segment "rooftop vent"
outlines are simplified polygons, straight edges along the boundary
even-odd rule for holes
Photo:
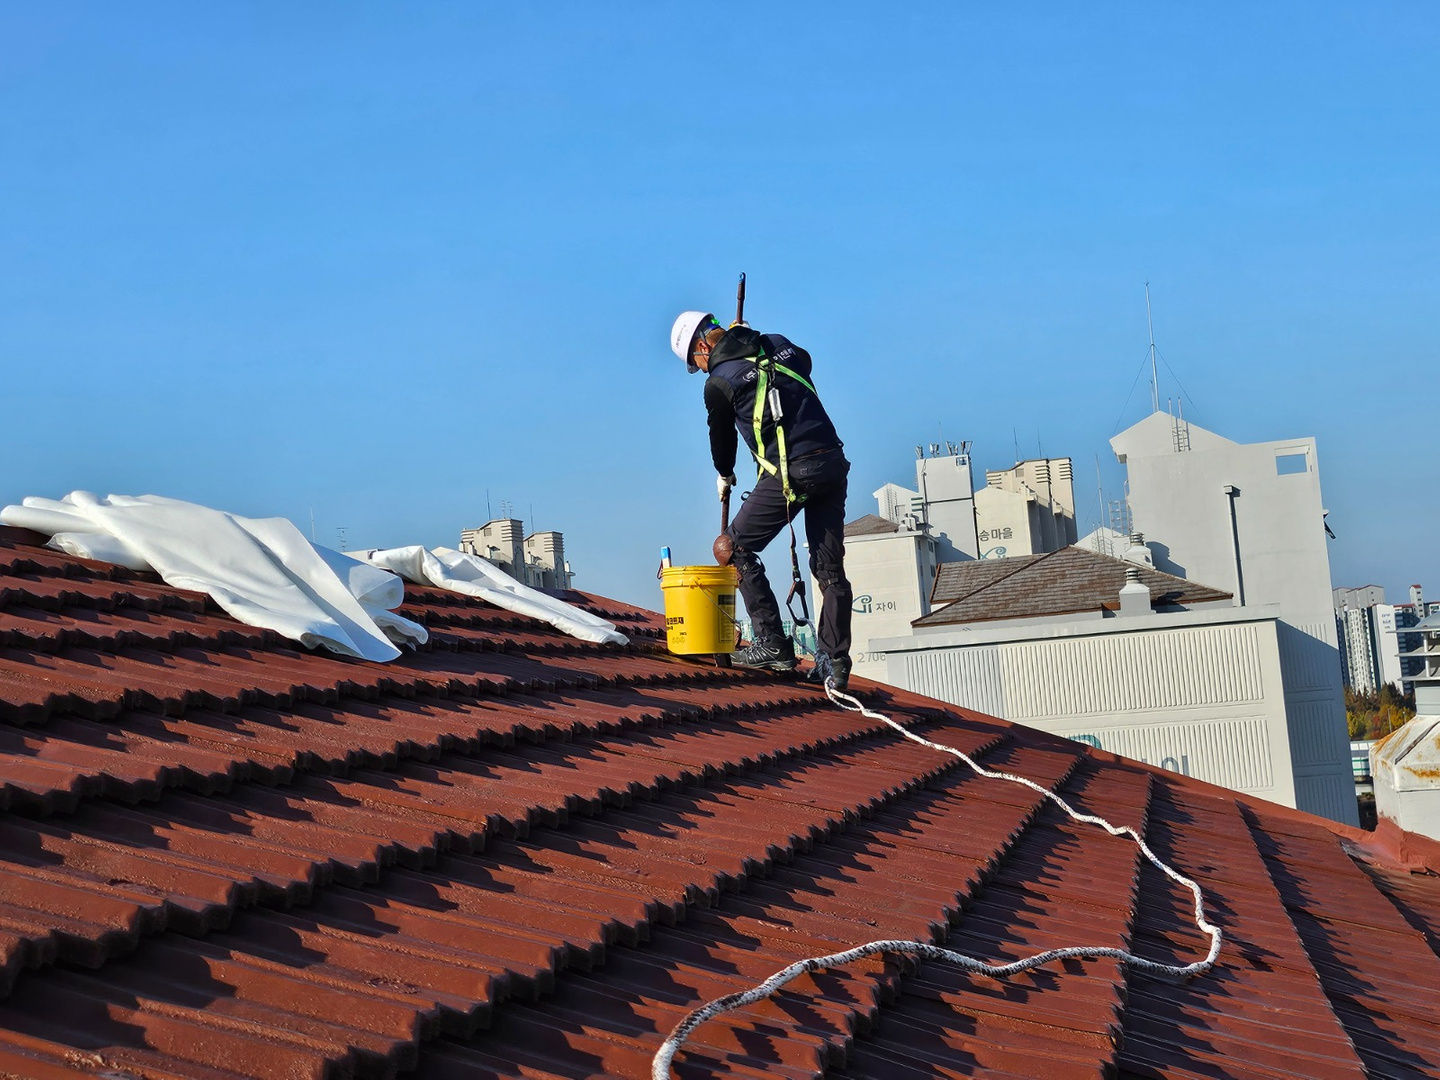
[[[1149,567],[1154,567],[1153,556],[1145,543],[1143,533],[1135,532],[1130,534],[1130,543],[1123,556],[1126,561]]]
[[[1150,591],[1141,581],[1139,568],[1131,566],[1126,569],[1126,580],[1119,592],[1119,615],[1126,616],[1148,615],[1152,613]]]

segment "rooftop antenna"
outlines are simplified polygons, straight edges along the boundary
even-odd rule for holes
[[[494,521],[491,505],[490,491],[487,487],[486,497],[487,501],[487,521]]]
[[[1149,344],[1150,362],[1152,370],[1152,412],[1158,412],[1158,374],[1156,364],[1156,349],[1153,331],[1153,323],[1148,281],[1145,284],[1145,291],[1147,314],[1147,323],[1149,330]]]
[[[310,514],[311,536],[312,544],[316,539],[316,530],[314,510],[313,511],[313,505],[310,509]]]
[[[1095,547],[1098,552],[1112,556],[1113,552],[1109,534],[1105,530],[1105,523],[1104,518],[1106,505],[1104,495],[1099,455],[1095,454],[1095,462],[1097,485],[1097,529],[1095,533]]]
[[[337,526],[337,532],[340,546],[340,550],[344,553],[347,549],[346,545],[347,539],[347,527],[343,526]]]

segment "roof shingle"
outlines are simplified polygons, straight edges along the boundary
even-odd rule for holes
[[[844,532],[847,537],[890,534],[899,532],[899,526],[894,522],[873,514],[867,514],[846,524]]]
[[[668,656],[658,615],[591,596],[585,605],[622,625],[630,647],[587,645],[478,601],[412,588],[402,612],[430,629],[431,644],[386,666],[333,658],[233,623],[204,600],[128,571],[56,555],[11,530],[0,541],[0,1071],[32,1077],[640,1077],[672,1025],[702,1001],[749,987],[792,961],[882,938],[917,938],[997,961],[1057,945],[1121,946],[1178,964],[1205,954],[1188,895],[1139,859],[1133,845],[1071,822],[1031,790],[993,782],[828,702],[818,690]],[[1158,854],[1199,879],[1228,940],[1216,970],[1179,987],[1125,971],[1112,961],[1068,961],[1000,983],[893,956],[804,977],[771,999],[698,1028],[678,1058],[678,1076],[1440,1076],[1440,883],[1406,871],[1364,835],[1027,729],[890,689],[865,686],[867,704],[994,767],[1022,774],[1090,811],[1141,829]],[[1433,866],[1435,845],[1405,838]]]
[[[1119,591],[1125,583],[1127,569],[1137,569],[1141,583],[1149,587],[1152,606],[1185,606],[1229,600],[1232,594],[1135,563],[1072,546],[1045,554],[940,564],[931,594],[932,613],[914,621],[914,626],[934,626],[1117,609]]]

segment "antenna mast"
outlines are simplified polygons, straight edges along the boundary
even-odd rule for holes
[[[1147,281],[1145,285],[1145,291],[1147,314],[1147,323],[1149,330],[1149,344],[1150,360],[1152,371],[1152,412],[1158,412],[1158,375],[1156,365],[1156,350],[1153,331],[1153,320],[1151,314],[1150,296]]]

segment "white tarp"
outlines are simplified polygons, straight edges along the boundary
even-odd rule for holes
[[[376,661],[392,660],[401,654],[393,642],[424,642],[429,636],[423,627],[390,611],[403,601],[403,583],[394,575],[311,543],[287,518],[252,519],[161,496],[98,496],[77,490],[60,501],[31,497],[0,510],[0,523],[50,534],[50,546],[76,555],[155,571],[171,586],[205,592],[238,621],[275,631],[308,647],[322,646],[338,653]]]
[[[352,552],[372,565],[391,571],[416,584],[429,585],[479,598],[502,608],[539,619],[575,637],[591,642],[625,644],[628,640],[612,623],[518,582],[484,559],[443,547],[427,550],[421,545],[389,549]]]

